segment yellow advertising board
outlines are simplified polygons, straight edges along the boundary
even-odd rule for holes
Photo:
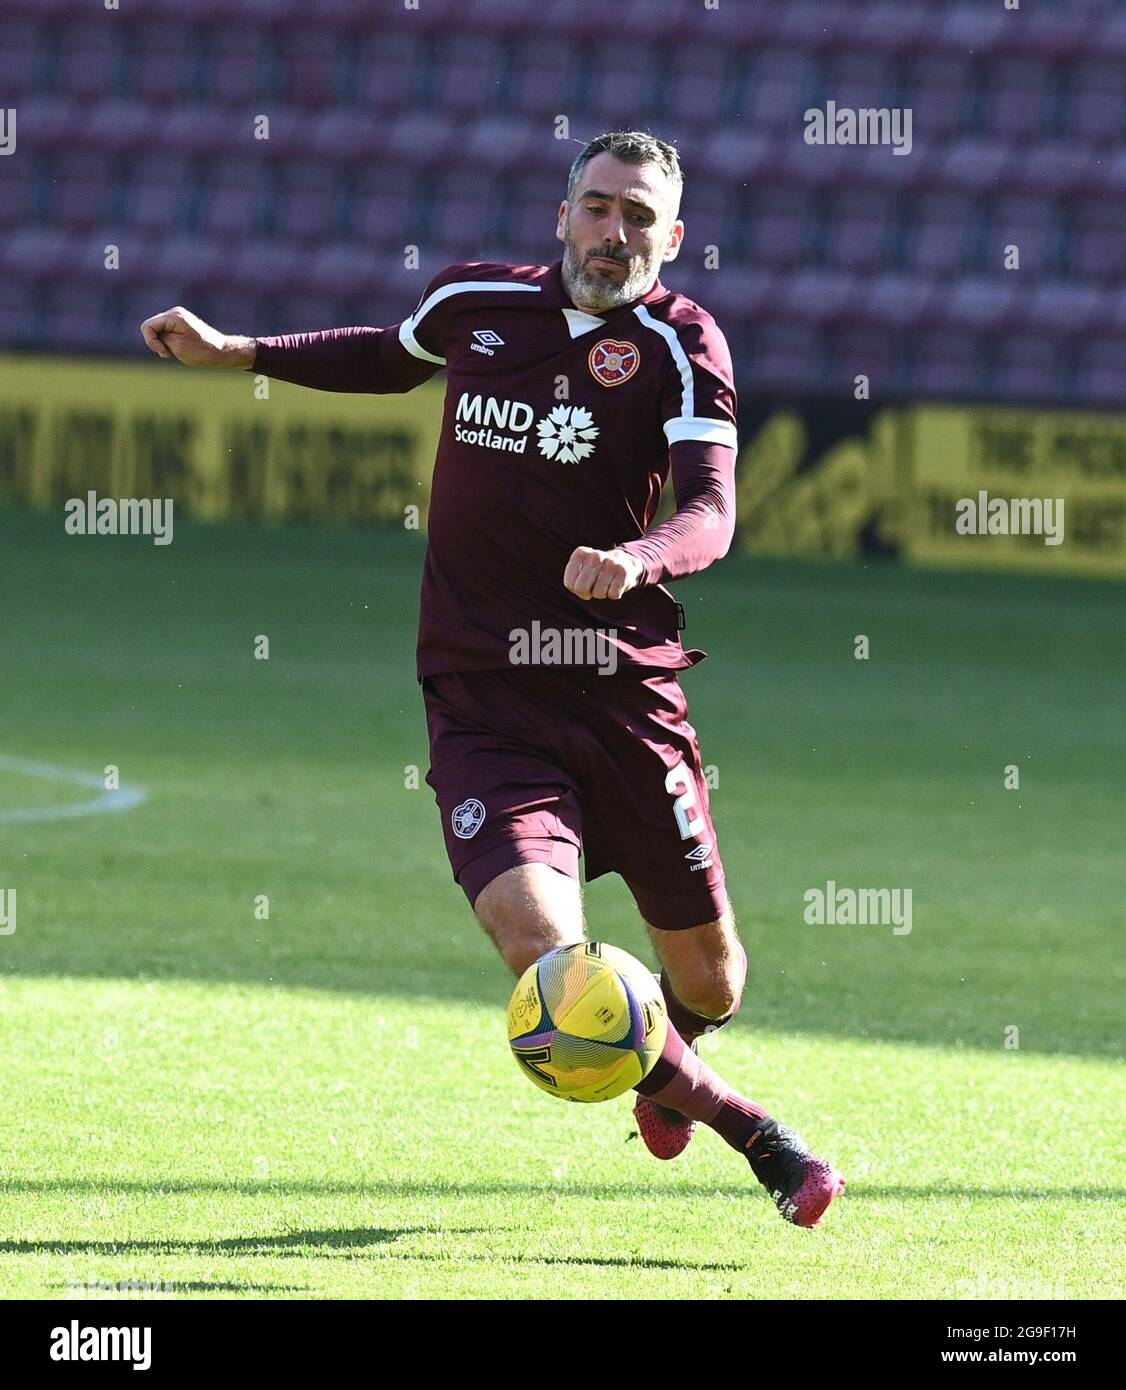
[[[241,372],[187,368],[168,362],[148,364],[0,357],[0,503],[54,507],[94,489],[100,496],[171,498],[188,513],[207,520],[250,519],[403,524],[406,507],[417,506],[424,524],[434,455],[441,424],[443,385],[433,381],[406,395],[371,396],[315,391]]]
[[[185,369],[179,365],[0,356],[0,505],[59,506],[92,490],[102,497],[172,498],[183,511],[206,520],[248,519],[401,525],[412,505],[424,527],[433,461],[441,424],[443,383],[434,380],[409,393],[374,396],[314,391],[241,372]],[[1126,576],[1126,416],[994,408],[920,405],[876,410],[861,431],[839,433],[814,456],[809,440],[825,420],[799,408],[777,411],[745,439],[738,466],[738,543],[752,552],[832,558],[857,556],[877,545],[913,564]],[[672,508],[666,495],[659,516]]]
[[[911,440],[901,528],[902,553],[913,563],[1126,576],[1126,418],[1088,414],[988,408],[918,407],[911,412]]]
[[[877,544],[915,565],[1005,569],[1126,577],[1126,416],[992,408],[924,405],[877,411],[863,433],[844,436],[813,458],[808,443],[809,423],[799,410],[781,411],[769,418],[742,448],[737,474],[739,542],[755,552],[828,558],[854,556]]]

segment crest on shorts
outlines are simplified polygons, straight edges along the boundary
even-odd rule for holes
[[[591,349],[588,361],[593,376],[604,386],[616,386],[629,380],[636,372],[640,364],[640,353],[636,345],[626,341],[607,338],[600,340]]]
[[[451,825],[454,835],[461,839],[471,839],[479,830],[485,819],[486,811],[480,800],[471,798],[464,801],[454,808],[451,814]]]

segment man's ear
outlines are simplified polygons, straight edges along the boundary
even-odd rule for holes
[[[674,223],[670,233],[669,243],[662,257],[663,262],[670,262],[676,259],[684,236],[684,223],[679,219]]]
[[[558,217],[556,233],[557,239],[562,242],[565,241],[565,227],[567,215],[569,208],[568,202],[565,199],[560,206]]]

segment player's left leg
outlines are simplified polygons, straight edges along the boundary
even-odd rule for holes
[[[739,1009],[746,972],[746,957],[735,933],[733,914],[729,905],[717,920],[678,931],[650,927],[650,934],[663,966],[662,984],[669,1015],[668,1037],[661,1058],[639,1087],[634,1113],[649,1149],[660,1157],[672,1157],[687,1145],[697,1122],[704,1122],[746,1157],[757,1180],[766,1187],[784,1218],[804,1228],[819,1225],[828,1206],[846,1188],[843,1176],[825,1160],[814,1156],[799,1135],[771,1117],[764,1107],[734,1092],[721,1077],[695,1054],[695,1040],[702,1034],[724,1026]]]
[[[588,813],[583,833],[589,879],[610,868],[625,880],[652,935],[662,966],[670,1022],[662,1055],[639,1086],[635,1114],[649,1151],[668,1158],[685,1146],[694,1121],[708,1125],[743,1155],[785,1219],[804,1227],[818,1225],[832,1200],[844,1190],[844,1179],[828,1162],[812,1155],[800,1137],[773,1119],[764,1107],[736,1093],[693,1049],[697,1036],[726,1022],[739,1007],[747,962],[735,932],[698,741],[687,717],[687,700],[674,676],[620,681],[601,696],[589,717],[597,723],[597,749],[578,769]],[[676,1131],[657,1128],[662,1110]]]
[[[686,1042],[690,1043],[706,1032],[714,1031],[731,1020],[740,1009],[747,972],[747,957],[736,931],[734,915],[729,904],[718,919],[681,931],[664,930],[647,922],[649,935],[662,967],[661,982],[670,1020]]]
[[[647,922],[648,932],[661,965],[660,981],[671,1024],[694,1052],[697,1038],[724,1026],[740,1008],[747,967],[747,957],[737,935],[733,913],[728,905],[717,919],[682,931],[664,930]],[[679,1156],[691,1141],[697,1122],[640,1094],[633,1109],[641,1136],[651,1154],[665,1160]]]

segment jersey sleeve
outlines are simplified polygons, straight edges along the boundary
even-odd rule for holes
[[[692,316],[664,323],[651,320],[651,325],[666,339],[670,357],[660,401],[661,422],[669,445],[688,440],[724,445],[737,451],[737,401],[730,353],[725,337],[710,317],[696,309]]]
[[[670,470],[677,506],[676,514],[621,548],[643,560],[642,583],[653,584],[697,573],[727,553],[733,538],[735,523],[735,468],[737,455],[736,398],[730,353],[725,338],[712,318],[691,304],[663,321],[647,313],[641,319],[664,339],[668,349],[668,361],[660,397],[660,419],[669,449]]]
[[[619,547],[643,561],[642,584],[654,584],[681,578],[700,571],[728,553],[735,531],[735,450],[722,444],[680,439],[670,446],[670,468],[677,506],[675,514],[646,532],[644,536]]]
[[[405,393],[433,376],[445,366],[444,339],[449,302],[472,267],[457,264],[446,268],[431,280],[412,314],[398,324],[387,327],[344,327],[319,332],[259,338],[252,372],[320,390],[380,394]]]

